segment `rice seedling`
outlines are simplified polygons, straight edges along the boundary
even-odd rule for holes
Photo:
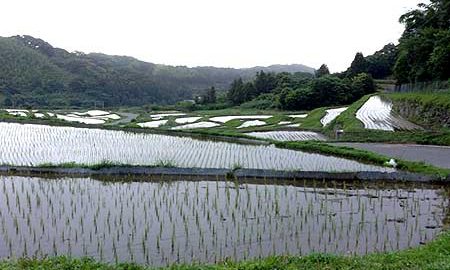
[[[246,136],[247,135],[258,138],[269,139],[280,141],[307,141],[311,140],[318,141],[325,141],[326,137],[321,134],[316,132],[306,131],[269,131],[265,132],[254,132],[246,133]]]
[[[41,166],[48,165],[74,168],[79,167],[85,167],[93,169],[101,169],[118,165],[159,166],[160,162],[169,160],[171,164],[184,168],[205,168],[232,169],[234,164],[240,164],[243,168],[288,171],[296,170],[315,171],[342,171],[346,172],[357,171],[394,171],[394,169],[365,164],[350,160],[335,157],[277,148],[272,145],[248,145],[233,143],[197,140],[192,138],[152,134],[141,134],[95,129],[87,129],[68,127],[57,127],[38,125],[27,125],[0,123],[0,146],[2,150],[0,157],[0,164],[7,164],[19,166]]]
[[[150,181],[127,181],[128,177],[113,178],[111,182],[102,182],[88,178],[71,178],[49,179],[33,177],[0,176],[0,258],[15,256],[35,256],[40,257],[56,255],[89,256],[108,262],[134,261],[140,263],[150,263],[155,266],[176,263],[223,261],[227,258],[238,260],[276,255],[301,254],[320,252],[363,254],[409,248],[431,240],[441,231],[450,206],[448,187],[424,184],[416,185],[364,182],[332,182],[295,180],[275,182],[271,179],[235,179],[231,182],[219,177],[208,180],[198,177],[187,180],[183,177],[165,181],[155,177]]]

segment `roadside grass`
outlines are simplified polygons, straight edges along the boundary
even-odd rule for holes
[[[336,146],[321,142],[314,142],[310,141],[302,142],[280,142],[272,141],[277,147],[286,149],[297,150],[341,157],[375,165],[386,166],[386,161],[387,163],[391,158],[373,152],[342,146]],[[420,162],[404,161],[406,160],[395,159],[398,165],[397,169],[411,172],[438,176],[442,179],[444,179],[450,175],[450,170],[437,167]]]
[[[328,254],[321,254],[317,253],[305,256],[283,256],[269,257],[264,259],[235,262],[228,260],[214,265],[210,264],[172,265],[168,267],[159,268],[144,266],[132,263],[106,264],[87,258],[52,257],[43,259],[25,258],[14,260],[4,260],[0,262],[0,270],[16,270],[20,269],[39,270],[37,269],[58,270],[62,269],[71,270],[79,269],[90,270],[147,270],[156,269],[187,270],[253,270],[276,269],[281,270],[306,269],[331,270],[346,269],[367,270],[388,269],[392,270],[415,269],[438,269],[443,270],[450,269],[450,232],[444,232],[434,240],[426,245],[402,251],[389,252],[385,253],[376,253],[360,256],[343,256]]]

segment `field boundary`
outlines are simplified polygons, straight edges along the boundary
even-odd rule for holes
[[[173,176],[226,177],[231,180],[238,180],[242,178],[267,179],[298,179],[313,180],[336,181],[354,180],[359,181],[378,181],[411,182],[427,182],[431,183],[436,182],[442,183],[443,178],[433,175],[426,175],[402,171],[390,172],[327,172],[305,171],[283,171],[252,169],[237,169],[231,170],[227,169],[199,168],[177,168],[134,166],[115,166],[104,168],[95,169],[79,167],[63,168],[65,167],[33,167],[11,166],[0,166],[0,175],[12,175],[41,177],[64,176],[132,176]],[[447,177],[446,181],[450,181],[450,177]]]

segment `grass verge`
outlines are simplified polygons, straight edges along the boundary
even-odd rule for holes
[[[402,251],[367,255],[363,256],[341,256],[326,254],[313,254],[306,256],[283,256],[271,257],[259,260],[255,260],[240,262],[225,261],[215,265],[175,265],[162,269],[185,270],[213,270],[250,269],[254,270],[275,269],[325,269],[329,270],[340,269],[359,269],[364,270],[387,269],[395,270],[406,269],[438,269],[443,270],[450,269],[450,232],[444,232],[433,241],[423,246]],[[7,260],[0,262],[0,270],[7,270],[28,269],[33,270],[44,269],[51,270],[64,269],[69,270],[74,269],[95,270],[141,270],[158,269],[130,263],[114,264],[106,264],[87,258],[79,259],[64,257],[54,257],[40,260],[36,259],[29,259],[25,258],[16,260]]]

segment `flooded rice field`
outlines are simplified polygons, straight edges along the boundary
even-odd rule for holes
[[[271,139],[281,141],[306,141],[310,140],[321,141],[325,141],[326,137],[320,133],[307,131],[268,131],[266,132],[252,132],[246,133],[247,135],[252,136],[258,138]]]
[[[87,165],[93,165],[105,162],[130,165],[145,165],[149,166],[163,164],[184,168],[207,168],[228,169],[239,168],[277,170],[313,171],[330,172],[348,172],[373,171],[390,172],[394,169],[375,166],[335,157],[277,148],[271,145],[247,145],[234,143],[200,140],[187,137],[182,137],[154,134],[135,133],[97,129],[88,129],[69,127],[59,127],[40,125],[0,123],[0,164],[23,166],[37,166],[50,163],[55,165],[66,163],[73,163]]]
[[[367,101],[356,113],[356,118],[361,121],[366,129],[381,130],[387,131],[404,130],[411,130],[420,129],[422,128],[400,117],[395,115],[392,110],[393,105],[391,101],[382,99],[380,96],[371,96]]]
[[[348,109],[348,107],[340,107],[342,108],[327,109],[326,111],[326,115],[320,120],[322,125],[323,126],[325,127],[326,126],[339,116],[342,113]]]
[[[276,255],[302,255],[314,252],[323,252],[341,254],[363,254],[404,249],[426,243],[434,238],[442,229],[448,219],[449,193],[448,187],[423,184],[396,184],[380,182],[355,182],[287,181],[266,179],[229,182],[219,179],[162,179],[141,179],[111,178],[106,181],[100,181],[88,178],[65,178],[53,179],[13,176],[0,176],[0,258],[41,257],[58,255],[87,256],[108,262],[128,261],[159,266],[175,263],[206,262],[212,263],[226,259],[238,260]]]

